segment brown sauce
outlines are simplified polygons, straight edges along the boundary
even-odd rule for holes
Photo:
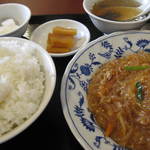
[[[142,11],[138,8],[141,4],[140,3],[133,0],[114,0],[116,1],[112,0],[101,0],[94,4],[94,5],[91,11],[93,11],[91,12],[97,16],[101,17],[105,19],[116,21],[124,21],[134,17],[135,16],[137,15]]]
[[[125,66],[150,66],[150,54],[145,52],[139,52],[141,53],[133,54],[129,55],[116,60],[109,61],[108,63],[102,65],[93,76],[89,85],[88,90],[87,97],[89,110],[94,114],[97,124],[104,129],[104,135],[110,137],[119,144],[130,149],[135,150],[150,150],[150,90],[150,68],[145,70],[129,71],[125,70]],[[141,82],[143,98],[140,102],[136,94],[139,94],[137,88],[137,82]]]

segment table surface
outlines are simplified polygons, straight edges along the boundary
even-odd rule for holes
[[[21,3],[28,6],[31,9],[32,15],[55,14],[70,14],[74,13],[75,14],[82,13],[84,12],[82,4],[83,2],[83,0],[0,0],[0,4],[7,3]],[[60,3],[61,1],[61,5]]]
[[[0,145],[0,148],[2,148],[2,150],[10,148],[16,149],[20,149],[20,144],[24,148],[28,148],[29,146],[44,147],[47,149],[53,148],[55,150],[83,150],[82,146],[81,146],[73,135],[67,124],[67,123],[64,117],[61,105],[60,92],[60,88],[62,77],[68,63],[72,58],[74,56],[67,56],[69,57],[59,58],[53,58],[54,62],[56,66],[57,77],[56,86],[51,100],[48,105],[44,111],[36,121],[23,132],[12,139]],[[78,21],[79,21],[87,26],[90,31],[91,35],[91,40],[93,40],[101,36],[102,34],[101,32],[96,29],[86,14],[70,14],[66,15],[44,15],[32,16],[29,24],[33,26],[37,26],[37,24],[41,24],[47,21],[55,19],[61,19],[63,18],[68,19],[72,19]]]

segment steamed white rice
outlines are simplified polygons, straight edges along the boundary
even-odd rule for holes
[[[41,69],[38,58],[36,56],[35,49],[30,47],[26,44],[20,45],[16,42],[12,41],[2,41],[4,42],[0,42],[0,136],[6,133],[21,124],[31,116],[38,108],[42,98],[44,90],[44,80],[45,78],[44,73]],[[7,44],[7,49],[6,47]]]

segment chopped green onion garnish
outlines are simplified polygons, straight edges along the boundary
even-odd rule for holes
[[[131,71],[142,70],[150,68],[150,66],[125,66],[124,69],[128,71]]]
[[[143,87],[140,81],[139,80],[136,84],[137,92],[136,96],[139,102],[140,102],[144,99],[143,94]]]

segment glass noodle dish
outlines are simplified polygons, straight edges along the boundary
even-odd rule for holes
[[[87,97],[89,110],[94,114],[97,124],[104,129],[104,134],[106,137],[110,137],[119,144],[127,148],[134,150],[149,150],[150,148],[150,87],[150,54],[143,51],[125,56],[121,58],[110,61],[102,65],[93,76],[88,88],[88,92]]]
[[[114,33],[99,38],[88,44],[87,47],[76,54],[67,67],[62,80],[61,89],[61,100],[64,114],[67,122],[71,130],[78,141],[86,150],[130,150],[128,149],[137,150],[150,150],[150,98],[150,75],[150,35],[150,31],[127,31],[129,32]]]

